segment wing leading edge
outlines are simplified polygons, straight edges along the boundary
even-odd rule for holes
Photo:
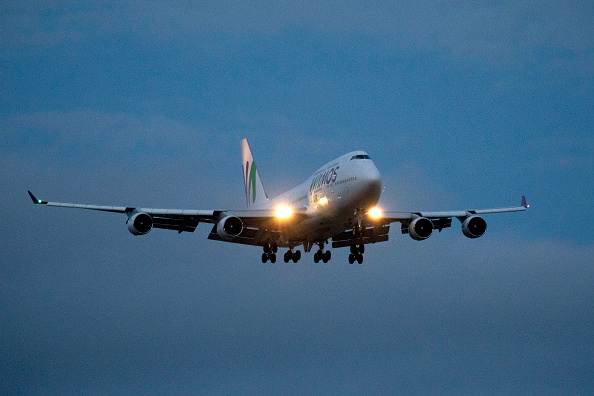
[[[443,218],[464,218],[476,215],[525,211],[529,206],[526,202],[526,197],[522,195],[521,206],[489,209],[468,210],[452,211],[444,211],[432,212],[428,211],[414,212],[397,212],[387,211],[383,213],[382,220],[389,222],[406,221],[411,221],[419,217],[432,218],[438,219]]]
[[[414,212],[402,212],[388,211],[384,212],[380,220],[368,219],[365,223],[369,225],[379,223],[385,225],[395,222],[401,222],[401,230],[403,234],[409,233],[414,239],[421,240],[426,239],[431,233],[431,231],[436,229],[440,232],[445,228],[451,227],[452,219],[457,218],[462,224],[463,230],[466,236],[473,238],[482,236],[486,228],[486,222],[477,216],[486,214],[515,212],[524,211],[531,206],[527,204],[525,196],[521,196],[521,206],[486,209],[480,209],[453,211],[438,211],[432,212],[428,211]],[[426,219],[431,223],[425,222],[425,228],[429,228],[425,237],[417,235],[410,227],[415,227],[418,222],[422,222],[422,219]],[[475,224],[474,227],[482,228],[479,233],[473,234],[470,223],[468,223],[473,220],[482,224]]]
[[[32,192],[27,191],[34,204],[57,207],[82,209],[126,214],[130,220],[135,214],[145,213],[151,216],[153,222],[152,227],[157,228],[175,230],[179,232],[193,232],[200,223],[208,223],[216,225],[212,230],[216,233],[216,226],[219,221],[228,216],[234,216],[239,218],[245,228],[246,235],[242,235],[241,240],[234,240],[230,242],[244,243],[248,240],[259,240],[253,230],[257,232],[262,228],[267,232],[278,232],[277,219],[274,209],[234,210],[194,210],[172,209],[141,208],[126,206],[105,206],[44,201],[36,198]],[[305,208],[294,212],[295,222],[305,218]],[[210,237],[209,239],[225,240],[221,238]]]

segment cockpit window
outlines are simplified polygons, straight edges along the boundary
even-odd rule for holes
[[[351,159],[351,160],[360,159],[370,159],[369,155],[365,155],[367,154],[363,155],[354,155]]]

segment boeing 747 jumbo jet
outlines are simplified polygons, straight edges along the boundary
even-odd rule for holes
[[[269,198],[264,189],[248,144],[245,138],[241,143],[244,185],[247,209],[237,210],[187,210],[88,205],[54,202],[39,200],[29,191],[30,196],[34,203],[50,206],[94,210],[127,214],[127,229],[134,235],[143,235],[155,228],[174,230],[178,232],[193,232],[200,222],[214,224],[207,239],[259,246],[263,248],[262,261],[276,263],[276,254],[279,248],[285,248],[284,261],[297,263],[301,257],[300,245],[307,254],[317,245],[317,250],[313,256],[314,262],[329,262],[332,253],[324,248],[331,243],[333,248],[350,247],[349,263],[362,263],[366,244],[387,241],[391,222],[401,222],[401,232],[418,241],[428,239],[436,228],[439,232],[451,226],[453,217],[460,221],[463,234],[469,238],[479,238],[486,232],[487,224],[480,215],[495,213],[523,211],[529,207],[523,195],[521,206],[493,209],[432,212],[404,212],[382,211],[376,207],[381,195],[380,173],[367,153],[363,151],[355,151],[345,154],[321,167],[302,184],[273,199]]]

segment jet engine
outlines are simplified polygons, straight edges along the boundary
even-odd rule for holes
[[[478,216],[470,216],[463,221],[462,226],[462,230],[464,235],[469,238],[476,238],[480,237],[486,232],[487,225],[484,219]]]
[[[243,228],[243,224],[240,218],[233,216],[226,216],[217,223],[217,233],[222,239],[226,240],[230,240],[237,236],[242,232]]]
[[[428,218],[420,217],[415,219],[409,224],[408,229],[409,235],[415,240],[419,241],[424,240],[430,237],[432,233],[433,229],[433,223]]]
[[[153,219],[149,214],[142,212],[134,214],[132,217],[130,217],[127,223],[129,232],[135,235],[142,235],[146,234],[152,230],[153,224]]]

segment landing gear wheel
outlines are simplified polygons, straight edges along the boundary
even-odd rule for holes
[[[287,263],[291,260],[290,253],[290,251],[287,251],[284,255],[284,262]]]
[[[330,252],[329,250],[324,253],[324,258],[325,258],[324,262],[326,262],[330,261],[331,257],[331,250]]]
[[[268,257],[266,253],[263,253],[262,256],[262,263],[266,263],[268,259]]]
[[[276,254],[272,253],[269,258],[270,258],[271,263],[275,263],[276,261]]]
[[[359,247],[359,253],[363,254],[365,251],[365,246],[364,244],[360,244]]]
[[[358,253],[357,248],[358,247],[354,244],[353,243],[350,247],[350,251],[352,254],[356,254]]]
[[[301,252],[302,251],[298,250],[294,252],[294,257],[298,258],[297,259],[298,262],[301,258]]]
[[[356,259],[358,263],[358,264],[362,264],[363,262],[363,256],[362,254],[358,254],[356,258]]]
[[[349,253],[349,264],[353,264],[355,260],[355,255],[351,253],[350,255]]]
[[[272,252],[276,254],[278,250],[278,246],[276,242],[273,242],[271,246]]]
[[[314,255],[314,262],[317,263],[320,261],[320,251],[317,251]]]

